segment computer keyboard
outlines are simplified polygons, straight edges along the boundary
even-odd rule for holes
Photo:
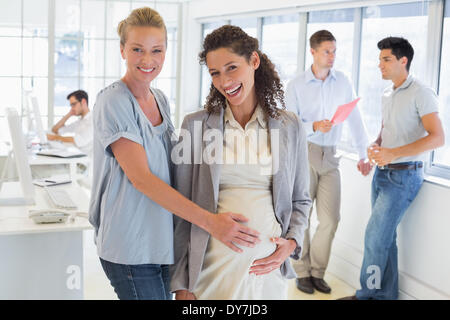
[[[64,190],[59,189],[51,187],[44,187],[52,203],[56,208],[71,209],[77,209],[77,206],[70,197],[68,193]]]

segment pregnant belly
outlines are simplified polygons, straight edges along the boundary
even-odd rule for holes
[[[270,237],[279,237],[281,234],[281,228],[276,219],[273,204],[271,190],[261,189],[230,188],[221,190],[219,194],[218,208],[218,212],[230,212],[242,214],[250,220],[242,224],[258,231],[261,242],[256,245],[252,248],[238,245],[244,251],[241,253],[236,253],[215,239],[211,238],[208,247],[208,252],[216,251],[221,255],[228,255],[232,259],[237,259],[244,264],[250,266],[254,260],[266,257],[273,253],[276,249],[276,245],[270,241]]]

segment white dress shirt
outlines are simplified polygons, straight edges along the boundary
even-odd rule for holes
[[[74,142],[77,147],[86,154],[91,155],[93,146],[93,121],[92,116],[90,111],[86,116],[82,117],[71,123],[62,127],[58,130],[58,134],[61,135],[72,133],[74,134]]]
[[[327,133],[323,133],[318,130],[314,133],[313,128],[313,122],[326,119],[331,120],[338,106],[348,103],[354,100],[356,96],[349,78],[342,72],[331,69],[329,74],[325,80],[316,79],[310,67],[307,70],[290,81],[287,86],[285,100],[287,109],[297,114],[304,123],[307,134],[307,140],[312,143],[322,146],[336,146],[339,142],[342,135],[343,123],[333,125],[332,129]],[[344,122],[348,124],[351,133],[353,144],[358,153],[360,159],[367,159],[368,136],[358,108],[356,107]]]

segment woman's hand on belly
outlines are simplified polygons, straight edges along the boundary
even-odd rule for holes
[[[282,238],[274,237],[270,240],[275,243],[277,246],[276,250],[269,256],[265,258],[261,259],[255,260],[250,268],[250,274],[261,275],[267,274],[275,270],[279,269],[282,263],[290,256],[297,246],[296,240],[290,239],[289,240]]]

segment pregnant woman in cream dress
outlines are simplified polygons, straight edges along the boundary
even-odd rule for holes
[[[278,108],[277,101],[284,105],[280,80],[270,60],[258,50],[258,40],[249,36],[238,27],[228,25],[215,30],[205,38],[200,60],[206,63],[213,82],[206,104],[206,109],[186,116],[183,122],[179,145],[173,149],[178,151],[183,147],[183,162],[172,155],[175,165],[175,186],[181,193],[202,207],[217,213],[226,212],[239,212],[248,219],[245,225],[259,232],[259,243],[249,249],[245,233],[239,240],[227,246],[214,239],[201,229],[181,219],[175,218],[175,264],[172,269],[171,290],[176,293],[176,299],[287,299],[287,278],[294,278],[295,274],[289,262],[289,257],[299,259],[304,231],[307,225],[307,214],[311,205],[309,194],[309,174],[305,133],[300,121],[294,114]]]

